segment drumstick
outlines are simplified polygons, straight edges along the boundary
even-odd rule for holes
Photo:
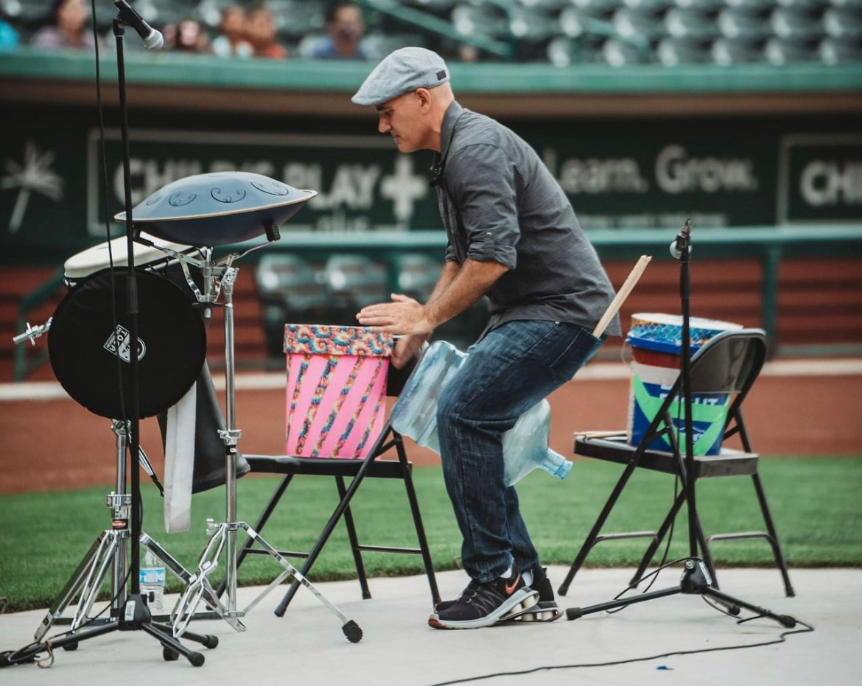
[[[635,286],[651,260],[651,256],[642,255],[602,317],[593,332],[593,336],[598,338],[602,335],[612,319],[617,313],[628,296]]]
[[[580,437],[589,439],[592,438],[605,438],[623,435],[627,434],[625,430],[605,431],[598,430],[596,431],[588,431],[574,432],[575,437]]]

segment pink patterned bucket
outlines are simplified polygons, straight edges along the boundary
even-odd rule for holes
[[[286,455],[301,457],[366,458],[384,426],[386,379],[393,340],[390,334],[374,333],[363,327],[288,324],[285,328],[285,348],[288,375],[286,429]]]

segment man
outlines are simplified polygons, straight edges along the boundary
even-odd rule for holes
[[[313,58],[324,59],[366,60],[366,55],[361,45],[365,30],[365,25],[361,9],[356,3],[339,3],[331,6],[327,14],[327,28],[330,36],[313,52]]]
[[[400,368],[417,353],[434,328],[463,311],[486,294],[492,303],[490,323],[455,378],[443,389],[438,406],[438,427],[445,482],[463,538],[462,564],[472,581],[457,600],[438,604],[428,623],[435,628],[476,628],[516,619],[557,619],[561,614],[519,511],[516,490],[504,484],[501,434],[514,426],[518,417],[568,380],[602,345],[591,332],[613,298],[613,291],[594,250],[582,232],[567,197],[530,146],[510,130],[491,119],[464,109],[454,99],[445,62],[435,53],[419,48],[404,48],[389,55],[372,72],[352,99],[355,104],[377,107],[380,132],[392,135],[400,152],[433,149],[438,202],[448,238],[445,268],[426,305],[394,293],[391,302],[366,307],[357,315],[359,323],[402,335],[393,351],[393,365]],[[619,336],[618,320],[613,321],[607,333]]]

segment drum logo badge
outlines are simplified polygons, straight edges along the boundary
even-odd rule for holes
[[[107,350],[127,363],[131,363],[130,342],[130,332],[121,325],[117,325],[116,331],[108,338],[103,347]],[[138,337],[138,361],[142,360],[147,352],[146,344]]]

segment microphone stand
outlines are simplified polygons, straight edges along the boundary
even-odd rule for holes
[[[769,610],[731,596],[720,591],[708,565],[699,556],[699,545],[702,538],[695,500],[695,469],[692,412],[691,375],[690,306],[690,275],[691,225],[688,219],[680,231],[670,249],[672,257],[680,260],[680,291],[682,322],[682,338],[680,368],[681,386],[683,393],[685,458],[680,460],[680,469],[686,495],[689,533],[689,556],[684,562],[684,568],[678,586],[645,593],[585,607],[573,607],[566,610],[567,619],[574,620],[586,615],[614,609],[663,597],[681,594],[701,595],[706,598],[711,598],[728,608],[728,614],[735,615],[739,613],[739,608],[745,608],[759,616],[769,618],[788,628],[795,628],[797,621],[791,616],[777,614]],[[673,439],[672,427],[668,426],[675,453],[679,452],[678,442]],[[708,555],[706,544],[702,544],[704,556]]]
[[[55,648],[75,650],[80,642],[117,631],[142,631],[157,640],[163,647],[163,658],[168,661],[177,660],[181,654],[195,667],[204,665],[205,655],[190,650],[173,636],[171,627],[154,623],[145,597],[140,594],[140,565],[141,509],[139,451],[139,380],[138,357],[138,312],[137,283],[134,260],[134,235],[131,198],[130,163],[123,36],[125,32],[121,13],[113,20],[113,31],[116,41],[120,113],[121,120],[128,265],[126,281],[127,302],[126,306],[131,344],[129,384],[130,394],[129,433],[128,440],[131,477],[131,557],[130,564],[131,588],[117,621],[81,631],[72,631],[58,638],[31,644],[18,651],[0,653],[0,667],[34,661],[39,653],[48,653],[52,662]],[[185,632],[184,637],[210,647],[215,647],[218,638]]]

